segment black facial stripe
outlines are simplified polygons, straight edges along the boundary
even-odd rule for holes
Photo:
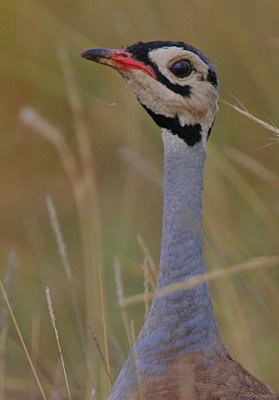
[[[214,71],[210,68],[209,69],[207,79],[207,81],[211,83],[214,87],[218,87],[218,82],[216,72]]]
[[[211,133],[215,120],[215,118],[214,118],[212,123],[208,131],[206,139],[207,141]]]
[[[214,122],[213,122],[209,129],[207,135],[207,139],[206,137],[207,141],[209,137],[210,136],[213,125]]]
[[[175,84],[171,83],[159,70],[158,67],[152,62],[150,60],[148,64],[152,67],[155,72],[157,76],[157,80],[166,86],[166,87],[174,92],[179,94],[185,97],[190,97],[191,93],[191,86],[189,85],[181,86],[183,85]]]
[[[147,65],[151,66],[155,73],[158,81],[174,92],[186,97],[189,97],[191,93],[191,86],[189,85],[182,86],[178,84],[174,84],[169,81],[159,70],[156,64],[151,61],[148,56],[148,52],[140,51],[137,50],[141,50],[140,49],[136,49],[137,51],[131,51],[132,46],[127,48],[128,51],[132,52],[133,56],[133,58],[139,60],[137,61],[143,62]]]
[[[199,50],[190,45],[183,42],[161,41],[153,41],[149,42],[138,42],[128,47],[126,50],[130,52],[140,60],[144,62],[149,62],[148,53],[153,50],[156,49],[166,47],[180,47],[193,53],[199,56],[206,64],[211,65],[211,64],[208,58]]]
[[[202,137],[201,134],[201,124],[186,125],[182,127],[177,116],[175,117],[167,117],[163,115],[155,113],[144,105],[142,104],[144,108],[152,118],[157,125],[161,128],[165,128],[173,134],[176,135],[184,141],[187,145],[191,146],[191,147],[200,142]]]
[[[148,65],[152,67],[157,76],[158,81],[165,85],[167,87],[174,92],[186,97],[189,97],[191,92],[191,87],[190,85],[182,86],[178,84],[174,84],[169,81],[159,70],[156,64],[154,63],[150,60],[148,55],[149,51],[153,49],[152,47],[138,44],[137,44],[130,46],[127,50],[133,54],[133,58],[137,59],[139,61],[143,62]],[[154,49],[156,48],[155,46]]]
[[[144,63],[151,66],[155,71],[158,77],[158,80],[164,84],[170,89],[184,96],[188,96],[191,94],[187,92],[192,89],[188,86],[182,87],[179,85],[173,85],[161,74],[156,65],[152,63],[148,56],[149,52],[155,49],[165,47],[180,47],[193,53],[199,56],[201,60],[205,62],[208,66],[209,70],[208,71],[207,81],[211,83],[214,87],[218,87],[218,82],[216,73],[214,67],[210,61],[200,50],[196,49],[190,45],[186,44],[182,42],[160,41],[144,42],[138,42],[128,47],[127,51],[131,52],[135,58]]]

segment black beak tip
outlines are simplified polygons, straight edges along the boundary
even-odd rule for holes
[[[91,49],[83,51],[80,53],[80,56],[86,59],[91,60],[92,60],[92,58]]]
[[[99,58],[110,58],[111,54],[111,50],[110,49],[102,48],[91,48],[93,49],[88,49],[82,52],[81,52],[80,56],[84,58],[93,61],[97,61],[101,59]]]

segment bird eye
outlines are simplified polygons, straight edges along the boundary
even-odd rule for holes
[[[177,62],[170,67],[171,72],[177,77],[180,78],[184,78],[188,76],[189,76],[192,71],[192,67],[190,63],[186,60],[182,60]]]

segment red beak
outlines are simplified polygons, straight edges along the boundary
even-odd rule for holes
[[[102,48],[95,48],[93,49],[88,49],[81,53],[81,56],[89,60],[113,67],[113,68],[125,71],[129,71],[137,69],[147,74],[156,80],[156,75],[153,69],[137,60],[133,59],[132,54],[126,51],[122,50],[118,50]]]

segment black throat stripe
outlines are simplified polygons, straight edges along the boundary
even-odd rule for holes
[[[201,125],[197,123],[197,124],[186,125],[182,127],[177,116],[173,117],[167,117],[161,114],[157,114],[142,104],[144,108],[152,118],[157,125],[161,128],[167,129],[169,131],[173,134],[176,135],[184,141],[187,145],[191,147],[200,142],[202,138],[201,133]]]

